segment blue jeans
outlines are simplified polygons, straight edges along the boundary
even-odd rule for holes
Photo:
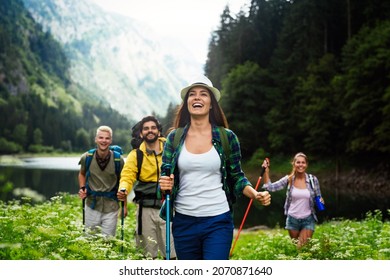
[[[197,217],[185,215],[176,212],[173,219],[172,230],[177,258],[181,260],[225,260],[229,259],[230,248],[232,243],[234,226],[230,210],[225,213],[220,215],[209,217]]]

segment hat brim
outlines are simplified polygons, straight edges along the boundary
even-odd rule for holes
[[[197,86],[201,86],[206,88],[210,90],[214,95],[215,99],[216,97],[217,103],[220,100],[221,94],[219,90],[217,88],[211,87],[203,83],[196,83],[191,85],[187,87],[186,87],[181,90],[181,97],[183,101],[186,95],[190,89]]]

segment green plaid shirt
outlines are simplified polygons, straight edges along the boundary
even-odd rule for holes
[[[232,205],[235,201],[236,197],[240,197],[245,186],[252,185],[246,177],[241,168],[241,156],[240,145],[237,137],[232,130],[226,129],[230,148],[230,156],[226,160],[219,132],[218,126],[212,125],[212,142],[220,157],[221,161],[220,171],[222,176],[221,180],[223,184],[223,188],[226,194],[231,211],[232,209]],[[189,125],[186,125],[176,150],[173,146],[176,130],[171,131],[167,138],[164,148],[161,170],[163,176],[165,168],[170,168],[170,172],[174,174],[174,186],[171,195],[172,204],[174,204],[175,199],[179,190],[180,182],[179,169],[177,165],[178,159],[184,143],[189,127]]]

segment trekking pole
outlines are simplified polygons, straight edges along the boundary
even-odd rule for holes
[[[82,209],[83,225],[83,230],[85,233],[85,199],[87,198],[83,198],[82,201]],[[84,186],[80,188],[82,189],[83,193],[84,192],[86,187]]]
[[[166,208],[166,245],[165,243],[166,251],[166,260],[170,260],[170,213],[170,192],[168,191],[165,192]],[[167,176],[170,176],[170,168],[168,167],[167,166],[164,170],[164,174]]]
[[[233,252],[237,241],[239,237],[241,231],[245,222],[247,216],[250,208],[253,202],[253,199],[251,199],[248,205],[242,221],[240,226],[236,237],[234,243],[230,252],[230,258],[233,254]],[[257,183],[255,188],[256,192],[258,188],[262,177],[266,169],[265,167],[262,167],[261,173],[257,181]],[[269,160],[270,159],[266,158],[267,162],[269,162]]]
[[[121,238],[122,242],[121,247],[121,253],[123,253],[123,249],[124,233],[124,210],[125,202],[123,201],[121,201]],[[127,190],[124,188],[123,187],[120,191],[124,193]]]
[[[170,195],[169,191],[167,192],[166,193],[166,204],[167,208],[166,229],[166,260],[170,260]]]

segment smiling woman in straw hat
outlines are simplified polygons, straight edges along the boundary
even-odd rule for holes
[[[177,114],[174,124],[175,129],[168,135],[162,158],[162,175],[159,180],[162,193],[170,192],[175,215],[174,215],[172,227],[175,247],[178,259],[212,259],[217,260],[228,259],[233,236],[232,204],[236,197],[243,194],[249,198],[258,200],[262,205],[270,205],[270,196],[268,192],[258,192],[254,189],[242,170],[240,162],[241,156],[240,146],[237,136],[228,128],[228,124],[222,109],[218,103],[221,97],[221,92],[215,88],[207,77],[203,76],[196,79],[181,90],[182,103]],[[223,149],[223,136],[227,137],[230,151],[227,155]],[[178,131],[182,133],[176,146],[175,136]],[[171,170],[164,173],[167,169]]]

